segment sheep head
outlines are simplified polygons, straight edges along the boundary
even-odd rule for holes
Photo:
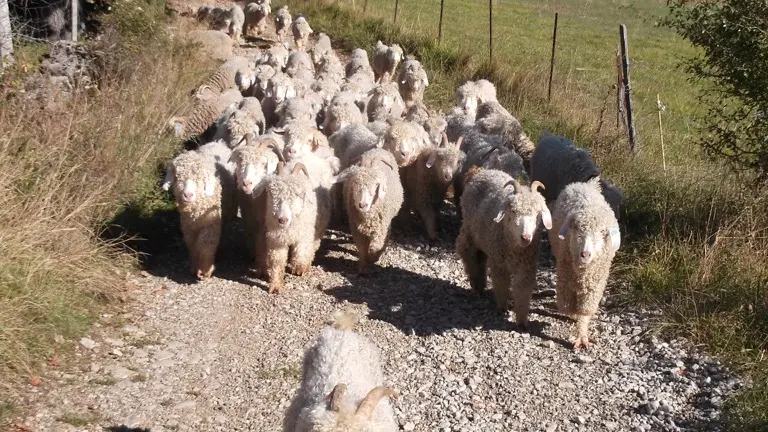
[[[461,144],[463,140],[463,136],[458,139],[455,144],[451,144],[448,139],[447,134],[443,132],[442,137],[442,142],[439,148],[434,148],[430,150],[425,166],[433,172],[438,181],[443,184],[449,184],[460,170],[466,157],[460,149]]]
[[[341,172],[334,180],[335,183],[344,182],[344,194],[350,201],[348,204],[351,208],[362,213],[367,213],[386,196],[387,190],[386,178],[380,175],[378,170],[370,167],[361,167],[354,165]]]
[[[326,398],[327,405],[325,410],[317,410],[313,412],[310,421],[312,430],[318,432],[361,432],[368,431],[374,421],[373,412],[382,399],[386,397],[395,398],[397,393],[386,387],[380,386],[375,388],[370,391],[355,409],[348,404],[344,404],[344,397],[346,393],[346,385],[341,383],[336,386]]]
[[[233,152],[230,158],[230,162],[234,162],[236,166],[235,170],[235,174],[238,187],[247,194],[259,195],[256,189],[267,176],[276,172],[278,163],[282,160],[282,155],[277,148],[277,144],[272,138],[265,138],[255,142],[252,139],[252,134],[248,134],[243,138],[247,141],[245,145],[239,145]]]
[[[381,147],[390,152],[394,157],[399,167],[404,167],[410,165],[418,158],[423,148],[425,148],[429,145],[424,140],[424,134],[419,131],[420,126],[400,120],[389,120],[390,126],[382,137]]]
[[[199,198],[215,196],[217,181],[215,171],[215,166],[195,151],[186,151],[175,158],[167,164],[167,171],[162,186],[164,190],[172,189],[177,205],[182,208],[193,205]]]
[[[278,171],[278,175],[269,182],[268,189],[267,203],[268,215],[268,226],[275,227],[281,229],[287,229],[295,218],[300,215],[303,210],[308,191],[311,192],[311,185],[309,182],[309,175],[305,166],[298,162],[289,173],[283,165],[279,165]]]
[[[507,201],[494,219],[495,223],[505,223],[505,229],[511,239],[520,247],[527,247],[533,242],[538,226],[539,219],[547,230],[552,228],[552,218],[543,196],[537,190],[544,187],[540,182],[534,182],[529,188],[523,186],[514,178],[504,185],[504,189],[512,185],[513,192],[507,196]]]

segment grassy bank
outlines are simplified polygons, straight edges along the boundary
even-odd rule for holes
[[[654,18],[664,13],[664,3],[651,1],[638,6],[605,0],[546,2],[523,0],[504,2],[497,15],[496,63],[487,64],[487,9],[484,3],[446,0],[445,38],[441,46],[435,42],[439,1],[402,0],[398,26],[392,26],[392,1],[369,0],[369,15],[362,15],[362,0],[358,0],[354,12],[349,1],[323,6],[307,6],[301,1],[289,2],[293,10],[307,13],[316,32],[327,32],[344,50],[361,47],[371,51],[377,40],[402,45],[406,53],[415,54],[430,72],[430,83],[425,96],[430,107],[446,108],[456,87],[466,79],[489,78],[498,85],[500,101],[519,117],[534,140],[544,130],[563,135],[590,149],[606,174],[623,188],[628,202],[621,221],[625,240],[614,267],[615,284],[627,304],[642,304],[660,308],[665,313],[659,329],[684,337],[732,365],[752,382],[749,388],[727,402],[725,423],[734,431],[768,429],[768,362],[763,358],[768,344],[768,204],[765,191],[752,187],[751,179],[735,177],[717,164],[703,159],[690,138],[698,134],[690,118],[702,108],[697,103],[695,88],[677,68],[678,60],[694,51],[671,32],[653,27]],[[620,22],[629,25],[641,152],[632,158],[620,131],[616,129],[612,94],[614,52]],[[546,99],[552,14],[561,11],[561,42],[552,104]],[[667,170],[663,170],[655,99],[658,92],[669,109],[664,113]]]
[[[46,94],[47,108],[25,99],[29,93],[21,91],[29,70],[35,70],[45,46],[18,45],[16,63],[0,77],[3,99],[0,105],[0,232],[0,420],[11,413],[17,392],[32,376],[43,374],[46,362],[56,353],[64,363],[74,343],[104,308],[119,303],[125,293],[125,276],[136,260],[124,254],[116,241],[103,241],[100,235],[107,222],[128,206],[150,210],[164,198],[157,190],[162,163],[181,147],[179,142],[162,134],[166,120],[188,102],[188,92],[213,65],[194,56],[194,47],[181,45],[172,38],[163,2],[116,3],[111,14],[104,18],[105,32],[100,40],[84,42],[101,55],[95,63],[100,90],[76,91],[68,99]]]

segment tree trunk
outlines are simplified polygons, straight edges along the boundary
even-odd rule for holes
[[[0,68],[13,62],[13,49],[8,0],[0,0]]]

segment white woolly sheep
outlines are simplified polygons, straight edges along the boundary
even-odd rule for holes
[[[543,185],[534,181],[530,187],[521,186],[519,182],[501,171],[483,169],[475,167],[468,172],[465,181],[466,187],[461,197],[462,205],[462,223],[456,244],[456,250],[462,261],[471,286],[475,291],[482,292],[486,286],[486,271],[489,270],[497,307],[505,311],[509,306],[510,297],[514,298],[515,321],[520,329],[527,326],[532,294],[536,285],[536,276],[540,238],[538,226],[540,220],[546,229],[552,229],[552,218],[544,199],[537,189]],[[509,193],[508,186],[513,186],[513,193]]]
[[[316,66],[317,78],[331,81],[335,83],[336,85],[341,86],[345,78],[344,69],[339,58],[332,50],[319,57],[315,64]]]
[[[261,64],[257,65],[253,74],[253,83],[251,89],[250,95],[255,97],[260,100],[264,99],[266,90],[268,86],[269,80],[271,78],[276,74],[275,69],[271,66],[267,64]]]
[[[443,134],[443,140],[439,147],[426,148],[419,154],[414,163],[402,168],[401,176],[405,191],[405,209],[413,209],[421,216],[430,240],[437,239],[437,219],[448,189],[456,176],[460,171],[466,155],[461,151],[462,136],[453,144],[449,143],[447,136]]]
[[[239,5],[235,4],[228,12],[223,15],[228,23],[227,32],[238,45],[240,43],[243,29],[245,22],[245,15],[243,9]]]
[[[276,72],[280,72],[285,68],[290,51],[287,42],[273,44],[265,54],[262,61],[267,64],[273,67]]]
[[[403,50],[399,45],[395,44],[388,46],[384,45],[381,41],[377,41],[373,58],[373,69],[375,76],[376,83],[384,83],[388,82],[393,78],[399,62],[403,60]]]
[[[372,149],[363,154],[360,159],[360,165],[353,165],[338,175],[336,182],[343,182],[343,197],[350,228],[358,253],[358,272],[366,275],[369,266],[377,262],[385,249],[390,230],[391,221],[399,212],[404,200],[403,189],[395,159],[390,153],[382,149]]]
[[[182,233],[189,255],[191,270],[199,280],[208,278],[213,274],[216,253],[220,242],[223,224],[235,216],[237,209],[233,174],[227,167],[231,151],[221,142],[213,142],[200,147],[197,151],[186,151],[168,162],[166,174],[161,187],[165,190],[172,189],[180,216]]]
[[[262,111],[260,102],[254,97],[245,97],[240,103],[234,111],[219,126],[219,130],[216,137],[224,140],[230,148],[234,148],[242,141],[246,134],[252,134],[256,137],[265,131],[265,119]]]
[[[413,123],[400,120],[390,120],[389,125],[381,137],[381,147],[393,154],[400,168],[405,167],[412,164],[422,152],[432,147],[428,136],[422,127]]]
[[[493,84],[486,80],[479,80],[477,81],[469,81],[465,83],[457,89],[454,95],[454,99],[457,105],[456,106],[462,110],[474,120],[476,116],[478,107],[480,104],[497,100],[496,89]]]
[[[283,128],[292,123],[300,123],[304,125],[313,126],[315,125],[315,117],[316,113],[310,101],[306,100],[303,98],[297,97],[285,100],[276,107],[275,114],[279,120],[277,122],[277,128]]]
[[[405,103],[406,109],[418,102],[422,102],[425,89],[429,84],[427,74],[420,62],[413,57],[409,56],[405,61],[397,79],[399,91]]]
[[[296,122],[288,124],[284,129],[285,145],[283,152],[286,160],[289,161],[301,157],[307,153],[316,153],[322,157],[333,156],[333,152],[330,147],[328,139],[315,127],[306,123]]]
[[[273,77],[269,79],[264,99],[262,101],[262,109],[268,128],[276,125],[278,119],[275,113],[277,106],[285,100],[296,97],[297,91],[294,81],[287,75],[281,72],[277,72]]]
[[[556,200],[561,192],[568,184],[576,182],[585,182],[601,175],[588,151],[576,147],[573,142],[563,137],[553,136],[545,136],[540,140],[533,153],[530,164],[531,174],[531,179],[540,181],[548,187],[543,194],[549,203]],[[621,191],[612,184],[601,178],[601,189],[603,196],[613,210],[615,217],[619,220],[623,197]]]
[[[474,129],[475,117],[475,113],[468,113],[460,108],[454,108],[445,118],[446,126],[445,130],[450,140],[458,139],[458,137],[468,134],[472,130]]]
[[[405,110],[405,104],[399,92],[395,83],[378,84],[372,91],[370,100],[368,102],[366,110],[368,116],[368,120],[372,122],[379,120],[384,121],[391,118],[400,118]]]
[[[287,411],[283,425],[283,432],[331,432],[336,431],[359,432],[396,432],[399,428],[394,418],[394,413],[387,397],[392,398],[396,394],[385,385],[379,350],[370,340],[352,330],[358,319],[350,314],[345,314],[336,318],[334,324],[323,329],[312,347],[306,351],[303,362],[302,382]]]
[[[328,198],[319,199],[310,179],[306,167],[299,163],[290,171],[278,167],[278,173],[254,189],[254,195],[259,196],[262,192],[267,194],[266,231],[266,270],[270,293],[279,293],[283,290],[286,264],[290,264],[290,273],[300,276],[306,273],[310,267],[330,219],[330,204]]]
[[[189,113],[185,116],[171,118],[168,123],[169,127],[177,137],[184,139],[195,137],[203,133],[229,108],[231,104],[238,104],[242,99],[242,95],[238,89],[230,89],[208,99],[203,100],[199,100]]]
[[[278,9],[275,15],[275,25],[276,33],[278,41],[282,43],[286,42],[285,38],[292,26],[292,17],[287,5],[284,5]]]
[[[349,125],[354,124],[364,124],[366,120],[360,108],[356,102],[356,95],[350,92],[338,92],[331,100],[326,109],[323,123],[320,127],[325,134],[329,136]]]
[[[238,191],[237,199],[241,214],[247,247],[255,261],[255,268],[260,276],[264,273],[266,267],[265,240],[266,195],[262,194],[257,197],[253,197],[253,190],[270,175],[275,173],[279,162],[283,159],[276,141],[270,138],[260,138],[254,141],[253,134],[248,134],[245,138],[245,143],[235,148],[230,158],[230,162],[235,164],[235,178]]]
[[[299,70],[307,71],[314,75],[314,65],[310,57],[310,55],[305,52],[295,51],[289,54],[284,72],[291,77],[295,77]],[[312,79],[314,79],[313,75]]]
[[[317,40],[309,50],[313,63],[317,66],[319,62],[321,57],[329,53],[333,53],[330,39],[326,33],[320,33]]]
[[[303,15],[298,15],[291,25],[291,29],[295,46],[298,51],[305,51],[308,46],[309,36],[314,32]]]
[[[248,58],[241,56],[236,56],[227,61],[219,66],[216,71],[201,84],[194,93],[196,98],[201,100],[209,98],[226,90],[239,87],[237,78],[238,73],[248,76],[252,73],[253,69],[251,62]],[[243,85],[247,84],[244,81]]]
[[[379,138],[374,134],[363,124],[355,123],[344,127],[329,137],[329,144],[340,161],[342,168],[347,168],[353,160],[369,150],[378,147]]]
[[[375,75],[369,61],[368,54],[364,49],[356,48],[351,53],[345,66],[345,76],[349,78],[356,74],[361,73],[370,76],[372,82],[375,80]]]
[[[249,35],[252,29],[256,28],[258,34],[262,34],[266,28],[267,19],[271,11],[271,7],[268,3],[260,4],[252,2],[246,5],[244,10],[245,16],[245,20],[244,29],[246,36]]]
[[[554,226],[560,230],[556,233],[553,229],[549,234],[549,240],[557,265],[557,303],[559,310],[576,321],[576,338],[574,342],[574,349],[584,348],[588,349],[591,345],[588,328],[591,317],[596,313],[606,285],[612,261],[621,243],[618,223],[611,208],[601,194],[599,176],[585,182],[572,183],[565,187],[558,197],[554,207],[553,218]]]
[[[534,149],[535,145],[524,132],[522,126],[519,121],[506,110],[498,101],[483,102],[477,109],[475,127],[481,132],[487,134],[499,135],[504,138],[506,147],[514,151],[521,156],[527,167]]]

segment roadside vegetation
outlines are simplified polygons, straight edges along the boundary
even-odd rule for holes
[[[494,8],[494,63],[488,63],[488,3],[446,0],[443,43],[436,43],[440,0],[401,0],[397,26],[392,24],[394,1],[369,0],[367,13],[362,12],[363,1],[347,0],[312,6],[297,0],[290,3],[292,11],[306,13],[316,33],[325,32],[346,51],[359,46],[371,51],[377,40],[398,44],[421,60],[431,75],[425,99],[432,108],[448,109],[455,88],[467,79],[488,78],[498,85],[500,101],[517,116],[533,139],[545,131],[571,138],[579,145],[589,148],[607,176],[623,188],[627,203],[621,219],[624,240],[614,268],[614,290],[629,307],[643,305],[658,308],[665,312],[658,329],[670,335],[682,336],[728,363],[751,382],[747,389],[727,402],[725,423],[734,431],[765,430],[768,426],[768,362],[763,358],[768,345],[768,197],[752,171],[736,173],[719,160],[710,160],[698,144],[708,112],[700,93],[709,83],[692,80],[680,63],[701,52],[670,29],[657,26],[669,13],[663,1],[631,2],[564,0],[556,3],[525,0],[498,2]],[[640,146],[637,154],[632,155],[622,129],[616,128],[615,61],[619,23],[628,25],[634,99]],[[552,102],[547,102],[547,85],[554,13],[559,12],[558,44]],[[658,93],[665,107],[661,115],[664,128],[664,159],[662,153],[656,97]]]

